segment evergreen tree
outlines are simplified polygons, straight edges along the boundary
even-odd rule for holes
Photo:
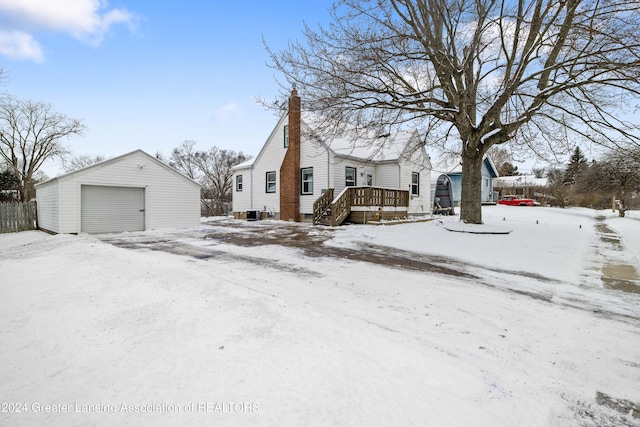
[[[19,180],[11,170],[5,170],[0,173],[0,201],[9,201],[14,200],[17,193],[18,188],[19,184]]]
[[[501,176],[516,176],[521,175],[519,171],[518,172],[518,167],[507,161],[502,164],[499,169],[498,172]]]
[[[582,151],[580,147],[576,147],[571,157],[567,167],[565,171],[564,178],[564,183],[566,184],[573,185],[576,181],[576,179],[580,173],[584,170],[587,165],[587,160]]]

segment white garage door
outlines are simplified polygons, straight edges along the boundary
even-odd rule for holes
[[[144,188],[116,187],[93,186],[83,185],[81,189],[81,231],[88,233],[105,233],[131,231],[143,231],[145,214],[144,199]]]

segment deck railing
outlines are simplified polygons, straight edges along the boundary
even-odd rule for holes
[[[313,207],[314,224],[315,224],[321,221],[327,211],[331,206],[334,196],[334,189],[331,188],[327,190],[314,202]]]
[[[368,207],[372,206],[383,207],[409,207],[409,193],[408,191],[376,187],[350,187],[352,194],[351,206],[364,206]]]
[[[347,187],[333,200],[329,199],[333,196],[333,189],[327,190],[314,204],[314,224],[323,223],[333,226],[339,225],[349,216],[352,207],[409,207],[409,191],[401,190],[366,186],[368,187]]]
[[[331,221],[330,225],[333,227],[339,225],[347,218],[351,211],[352,202],[353,196],[352,187],[346,187],[341,193],[331,204]]]

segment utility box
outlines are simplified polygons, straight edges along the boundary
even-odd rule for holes
[[[260,220],[261,218],[261,211],[259,210],[248,210],[246,213],[246,219],[255,221],[256,220]]]

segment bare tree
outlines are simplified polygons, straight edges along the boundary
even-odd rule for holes
[[[549,191],[551,204],[564,208],[569,204],[569,199],[571,192],[571,186],[565,182],[564,178],[565,176],[565,169],[553,168],[548,170],[548,182],[547,186]]]
[[[0,103],[0,157],[19,179],[19,193],[21,201],[26,201],[32,198],[34,194],[32,187],[35,174],[46,161],[53,158],[66,156],[67,150],[62,143],[63,138],[82,134],[84,127],[81,122],[54,111],[50,105],[42,102],[24,101],[9,97]]]
[[[201,178],[202,174],[199,170],[198,165],[196,162],[196,151],[194,148],[197,142],[193,140],[186,140],[178,147],[173,149],[168,163],[169,165],[187,176],[197,181]]]
[[[499,171],[505,163],[513,163],[513,157],[509,151],[505,147],[501,146],[493,146],[489,151],[488,149],[488,154],[493,162],[497,170]]]
[[[531,172],[535,177],[536,178],[543,178],[547,172],[547,168],[542,167],[540,168],[533,168]]]
[[[587,184],[592,190],[605,191],[611,198],[619,200],[617,206],[620,217],[624,217],[627,210],[634,195],[640,193],[640,167],[639,169],[640,150],[634,150],[635,154],[629,155],[629,153],[616,150],[612,150],[604,156],[602,161],[593,163],[590,168],[594,171],[590,174]]]
[[[241,152],[236,153],[230,150],[220,149],[214,146],[208,151],[203,152],[201,151],[195,154],[194,162],[197,167],[203,176],[203,184],[210,192],[211,198],[219,203],[230,202],[233,182],[232,181],[232,167],[249,159],[250,157]]]
[[[232,180],[232,167],[249,159],[250,157],[241,152],[223,149],[214,146],[209,151],[199,151],[195,149],[196,141],[186,140],[178,147],[173,149],[168,161],[162,160],[170,166],[182,173],[199,182],[202,186],[202,198],[208,205],[212,199],[213,203],[210,207],[212,215],[224,214],[224,203],[231,202]]]
[[[63,158],[63,167],[64,171],[68,173],[77,170],[99,163],[105,161],[106,157],[103,155],[98,154],[93,156],[89,155],[79,155],[72,158],[68,160]]]
[[[288,48],[280,52],[269,51],[274,67],[284,74],[288,85],[296,85],[305,103],[303,108],[322,114],[327,128],[342,122],[351,124],[358,131],[387,133],[391,127],[412,126],[422,130],[428,139],[461,154],[463,172],[461,220],[471,223],[481,223],[481,169],[483,157],[491,146],[508,143],[547,158],[570,151],[579,137],[601,144],[638,143],[637,127],[624,120],[624,109],[640,92],[640,13],[636,0],[603,1],[591,0],[337,0],[332,9],[332,23],[326,28],[304,27],[304,42],[291,42]],[[283,87],[284,96],[291,88]]]

